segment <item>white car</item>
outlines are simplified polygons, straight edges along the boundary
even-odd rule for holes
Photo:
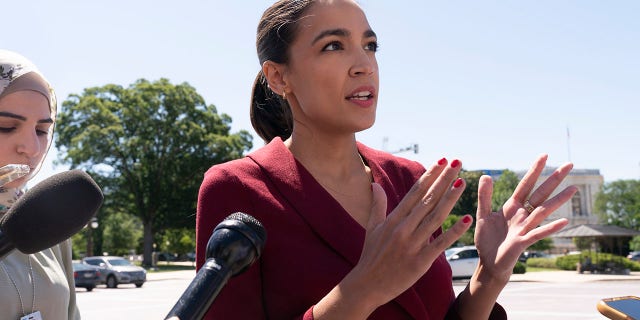
[[[133,283],[138,288],[142,286],[146,280],[146,270],[140,267],[131,264],[130,261],[121,257],[109,256],[95,256],[93,257],[86,257],[82,259],[83,263],[93,266],[99,269],[101,277],[101,283],[106,284],[108,288],[116,288],[120,284],[126,284]]]
[[[450,265],[452,272],[452,278],[470,278],[473,274],[479,262],[479,258],[477,250],[475,246],[466,246],[462,247],[456,247],[445,250],[445,254],[446,258]]]

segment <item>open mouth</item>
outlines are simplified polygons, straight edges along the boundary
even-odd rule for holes
[[[373,94],[369,91],[363,91],[355,93],[351,96],[347,97],[347,99],[352,100],[354,100],[365,101],[373,98]]]

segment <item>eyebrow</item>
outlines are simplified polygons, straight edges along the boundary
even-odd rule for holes
[[[22,121],[26,121],[27,119],[26,117],[16,114],[8,112],[0,111],[0,117],[5,117],[17,119]],[[47,119],[43,119],[36,121],[39,123],[53,123],[53,119],[51,118],[45,118]]]
[[[336,28],[338,29],[333,29],[325,30],[323,31],[314,38],[311,44],[313,45],[317,42],[326,37],[331,36],[347,37],[351,35],[351,32],[348,30],[340,28]],[[363,33],[364,38],[374,37],[378,38],[376,34],[373,30],[369,29]]]

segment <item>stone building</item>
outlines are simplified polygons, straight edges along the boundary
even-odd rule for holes
[[[599,216],[595,214],[595,199],[597,194],[602,188],[604,180],[598,169],[573,169],[567,177],[551,196],[562,190],[568,186],[573,185],[578,188],[578,192],[574,195],[570,201],[564,204],[545,220],[543,224],[562,218],[568,219],[569,223],[567,227],[584,224],[596,224],[600,223]],[[554,253],[558,253],[575,250],[575,246],[570,238],[554,238]],[[536,185],[539,185],[558,168],[553,167],[546,167]],[[484,174],[491,175],[494,180],[498,178],[503,170],[482,170]],[[519,178],[523,177],[526,171],[515,172]]]

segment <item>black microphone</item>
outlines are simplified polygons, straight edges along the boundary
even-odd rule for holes
[[[239,212],[230,215],[216,226],[207,244],[206,251],[207,260],[180,298],[168,314],[165,319],[176,317],[181,320],[197,320],[202,319],[217,295],[230,278],[244,272],[260,255],[266,240],[266,232],[260,221],[247,214]]]
[[[88,174],[80,170],[71,170],[53,175],[37,184],[16,201],[0,221],[0,260],[15,249],[27,254],[32,254],[51,247],[69,238],[84,227],[94,215],[102,204],[103,195],[101,190]]]

